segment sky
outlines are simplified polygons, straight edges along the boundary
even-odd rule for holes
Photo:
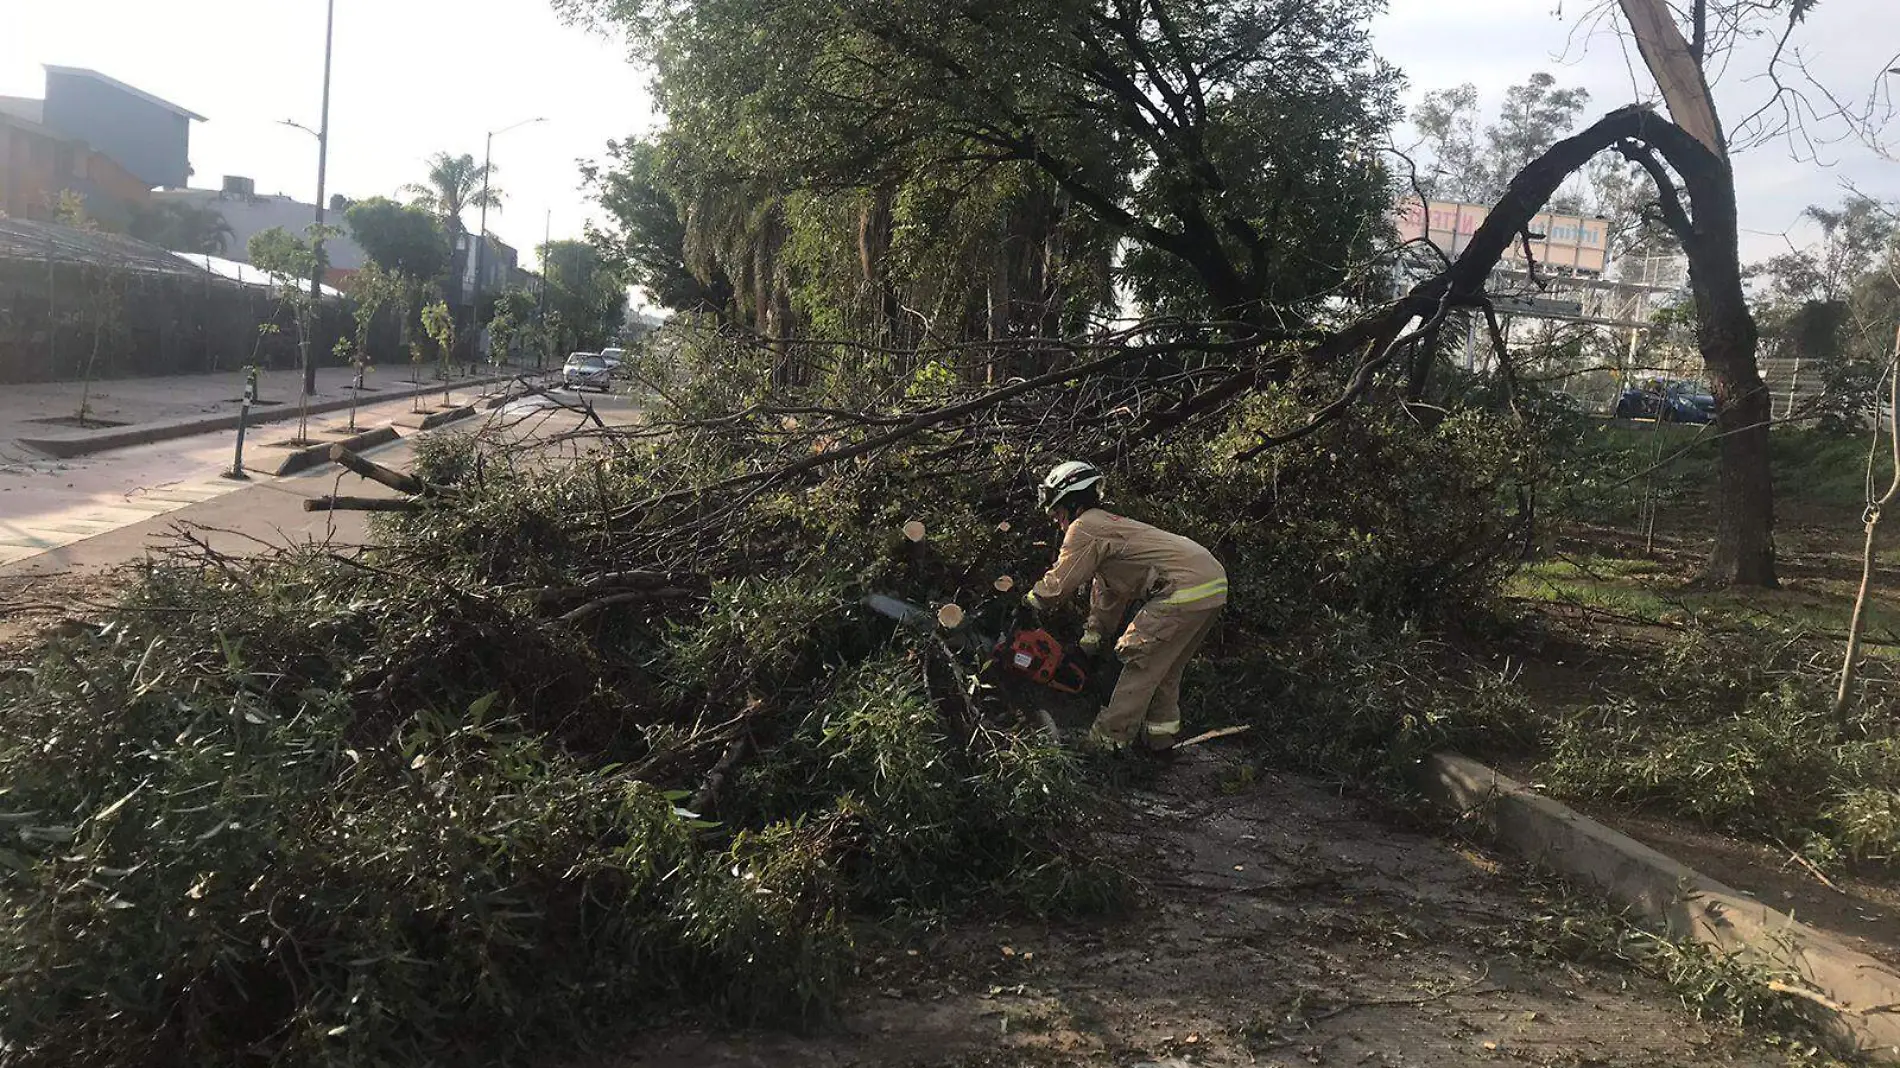
[[[494,184],[506,194],[501,213],[489,216],[489,230],[525,253],[541,243],[550,210],[554,238],[579,237],[591,207],[580,189],[576,160],[602,156],[607,141],[643,133],[654,123],[646,76],[627,63],[620,45],[560,23],[545,0],[336,0],[328,190],[354,198],[395,194],[404,183],[423,181],[428,157],[439,150],[482,157],[486,132],[539,116],[550,120],[505,132],[493,140]],[[317,160],[315,137],[278,124],[284,118],[319,127],[325,10],[321,0],[0,0],[0,95],[41,96],[44,64],[93,68],[208,118],[191,129],[192,186],[217,188],[225,174],[253,177],[259,193],[285,193],[307,201],[315,197]]]
[[[550,211],[554,237],[577,237],[596,210],[579,187],[577,160],[601,157],[608,139],[639,135],[655,125],[646,73],[627,63],[621,44],[560,23],[545,0],[337,0],[328,189],[354,198],[394,194],[403,183],[422,180],[428,156],[437,151],[482,155],[485,132],[540,116],[549,121],[513,129],[494,140],[495,182],[506,194],[503,212],[489,219],[490,230],[525,251],[539,243]],[[311,199],[315,192],[316,141],[278,120],[319,125],[324,0],[0,0],[8,28],[0,37],[0,94],[38,96],[45,63],[93,68],[208,117],[192,130],[193,185],[215,188],[226,173],[252,177],[259,191]],[[1592,115],[1647,96],[1614,37],[1579,32],[1579,22],[1596,0],[1394,0],[1374,28],[1380,51],[1409,75],[1412,99],[1424,90],[1472,82],[1493,106],[1506,88],[1540,69],[1592,90]],[[1824,163],[1795,161],[1778,145],[1751,150],[1736,159],[1747,258],[1764,258],[1807,236],[1796,224],[1806,204],[1839,201],[1846,180],[1875,195],[1900,200],[1900,166],[1856,145],[1826,149]],[[1863,97],[1880,67],[1900,46],[1900,0],[1824,0],[1798,38],[1812,65],[1830,82]],[[1764,87],[1739,75],[1761,67],[1759,49],[1740,53],[1717,93],[1726,115],[1758,103]]]
[[[1560,86],[1582,86],[1592,94],[1583,122],[1628,103],[1655,100],[1654,86],[1631,48],[1589,16],[1604,0],[1391,0],[1388,12],[1373,25],[1379,51],[1407,73],[1409,104],[1427,90],[1471,83],[1479,89],[1483,106],[1493,112],[1507,89],[1541,70],[1554,74]],[[1900,164],[1854,141],[1819,147],[1818,159],[1795,159],[1785,142],[1750,148],[1734,155],[1744,261],[1761,260],[1814,239],[1815,227],[1801,220],[1801,210],[1812,204],[1839,204],[1849,183],[1869,196],[1900,201]],[[1836,93],[1864,101],[1900,49],[1900,0],[1822,0],[1793,39],[1809,69]],[[1772,95],[1772,87],[1756,76],[1766,68],[1773,42],[1759,41],[1739,46],[1715,87],[1717,106],[1729,131]],[[1900,99],[1900,74],[1887,77],[1893,96]],[[1888,128],[1890,140],[1900,144],[1900,121]]]

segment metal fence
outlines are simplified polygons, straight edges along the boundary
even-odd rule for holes
[[[299,365],[299,339],[293,314],[272,286],[241,284],[189,263],[160,248],[125,237],[24,220],[0,219],[0,383],[213,372],[251,365],[286,369]],[[339,362],[332,352],[337,339],[354,331],[349,309],[340,301],[325,301],[312,333],[311,356],[320,366]],[[396,356],[396,328],[392,320],[371,333],[371,355],[381,363]]]

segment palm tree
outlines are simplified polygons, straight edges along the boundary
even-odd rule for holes
[[[221,212],[207,204],[196,204],[185,202],[163,202],[138,211],[132,219],[129,228],[131,235],[175,251],[216,255],[224,255],[234,234],[233,229]]]
[[[452,156],[445,152],[439,152],[430,158],[427,182],[405,185],[400,191],[413,197],[413,202],[440,217],[453,239],[467,231],[460,216],[466,208],[485,208],[499,212],[503,195],[500,189],[490,186],[484,190],[484,181],[491,178],[497,169],[491,164],[478,164],[471,154]]]

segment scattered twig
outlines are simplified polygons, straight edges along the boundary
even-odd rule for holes
[[[1790,861],[1797,863],[1823,885],[1836,893],[1844,893],[1828,876],[1807,858],[1789,847],[1779,839],[1771,839],[1787,853]]]
[[[622,592],[597,598],[561,615],[559,619],[563,622],[573,623],[586,618],[607,608],[622,604],[643,603],[685,599],[695,595],[691,590],[668,587],[652,590]]]

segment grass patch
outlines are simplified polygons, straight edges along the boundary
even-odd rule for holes
[[[1572,428],[1565,460],[1565,474],[1556,490],[1558,510],[1574,519],[1613,524],[1631,523],[1638,517],[1646,500],[1675,517],[1705,514],[1718,476],[1720,442],[1715,427],[1581,420]],[[1856,515],[1863,504],[1870,435],[1842,434],[1803,427],[1776,427],[1770,435],[1771,463],[1781,504]],[[1893,474],[1891,450],[1877,454],[1873,480],[1882,489]]]
[[[1674,578],[1660,562],[1598,555],[1585,555],[1538,561],[1517,571],[1506,584],[1505,593],[1520,600],[1582,609],[1638,623],[1807,634],[1828,637],[1844,635],[1851,620],[1854,590],[1850,584],[1805,579],[1778,590],[1703,589]],[[1900,645],[1900,603],[1877,588],[1871,592],[1863,625],[1870,640]],[[1890,655],[1889,650],[1872,649],[1876,655]]]
[[[1545,722],[1539,779],[1559,796],[1665,811],[1718,831],[1796,847],[1820,866],[1855,862],[1889,863],[1900,856],[1900,732],[1895,729],[1900,693],[1891,665],[1870,666],[1844,722],[1833,715],[1834,678],[1797,638],[1692,630],[1628,672],[1624,697],[1562,713]]]

